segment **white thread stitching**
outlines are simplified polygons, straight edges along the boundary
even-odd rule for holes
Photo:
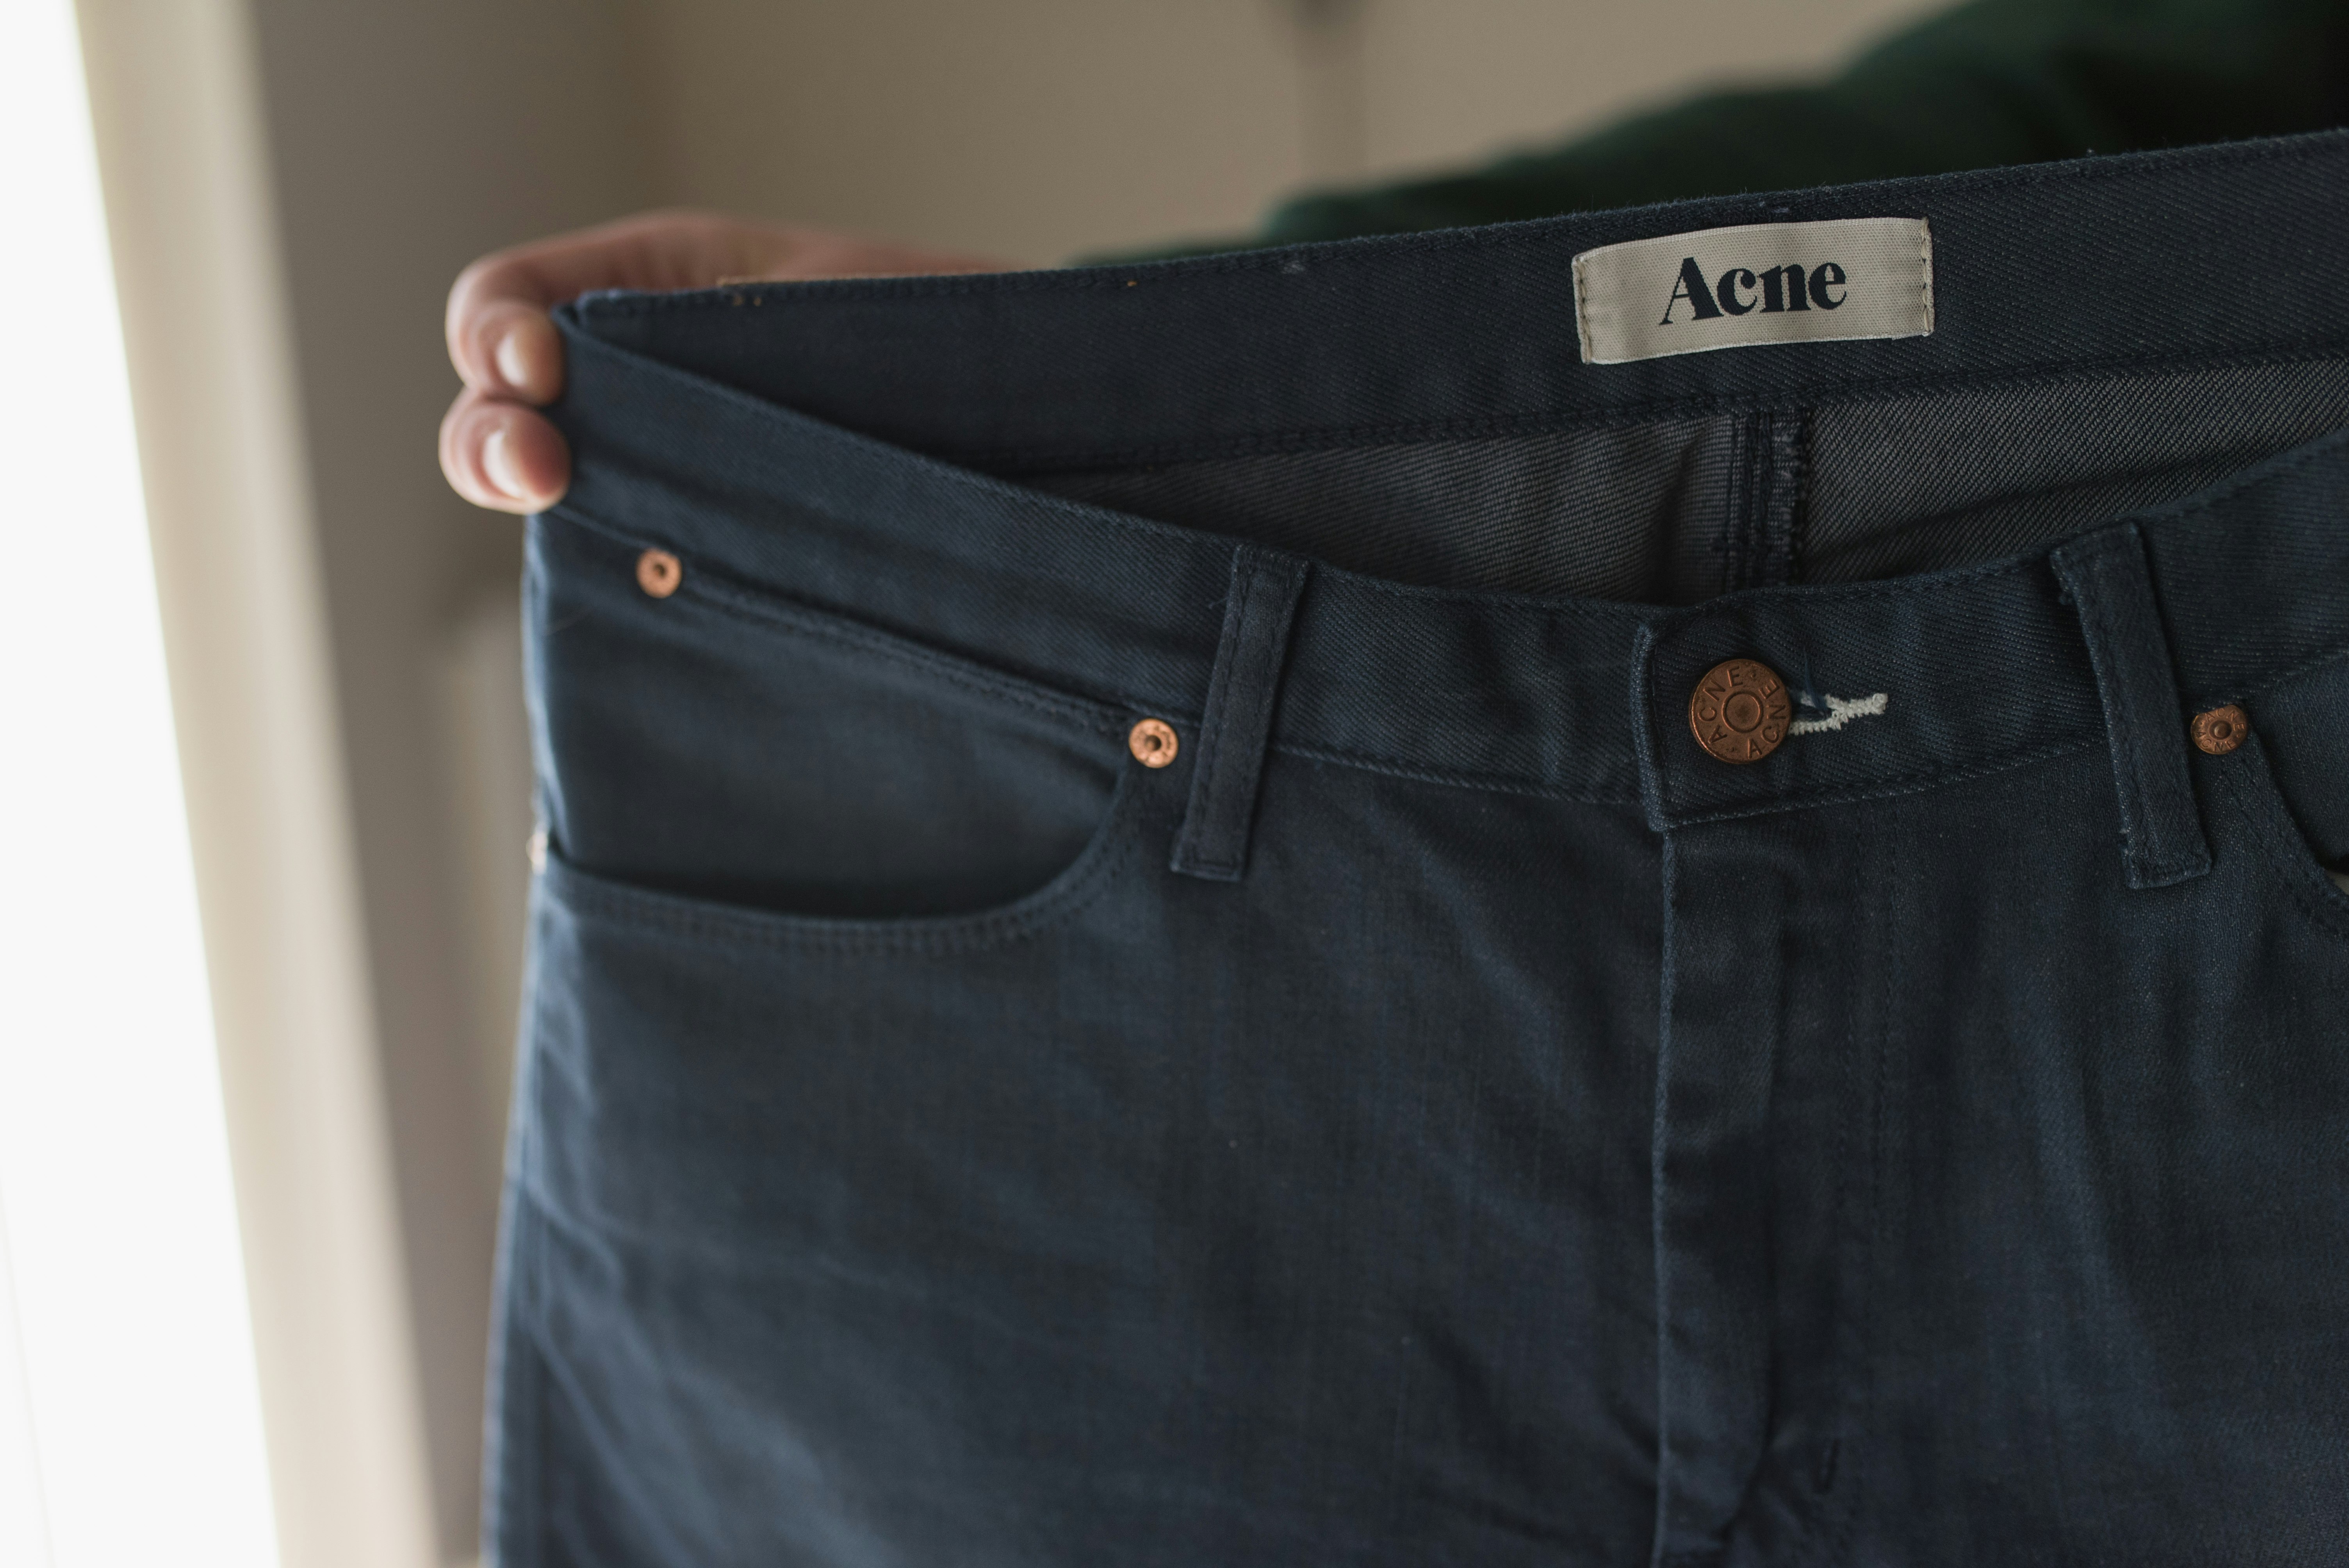
[[[1930,335],[1935,328],[1932,265],[1932,239],[1929,221],[1920,218],[1919,222],[1920,245],[1919,250],[1921,275],[1923,335]]]
[[[1823,719],[1798,719],[1789,726],[1789,734],[1801,735],[1837,731],[1844,727],[1847,721],[1854,718],[1884,715],[1889,706],[1889,694],[1879,692],[1859,699],[1847,699],[1826,695],[1823,697],[1830,715]]]

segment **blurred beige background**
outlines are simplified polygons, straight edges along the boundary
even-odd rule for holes
[[[635,7],[620,32],[640,86],[647,178],[657,198],[783,214],[1050,263],[1069,254],[1186,233],[1240,232],[1268,201],[1299,185],[1422,170],[1558,136],[1702,81],[1761,78],[1822,68],[1886,26],[1934,8],[1917,0],[1008,0],[762,4],[750,0],[670,0]]]
[[[1817,73],[1875,35],[1934,7],[1919,0],[80,0],[179,711],[286,1563],[351,1567],[471,1561],[499,1153],[519,970],[529,806],[514,603],[518,527],[456,501],[435,470],[434,428],[456,385],[440,346],[440,305],[454,272],[484,250],[652,204],[701,203],[1051,264],[1071,253],[1242,231],[1270,201],[1302,185],[1395,175],[1548,139],[1703,85]]]

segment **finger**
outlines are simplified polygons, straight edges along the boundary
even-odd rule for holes
[[[451,289],[445,327],[451,361],[469,387],[535,404],[548,402],[561,391],[562,342],[545,315],[553,306],[595,289],[622,288],[657,292],[710,287],[725,278],[781,280],[1009,270],[999,261],[936,253],[821,232],[750,223],[712,213],[669,210],[653,211],[494,253],[467,268]]]
[[[479,506],[516,513],[542,511],[558,500],[569,483],[569,453],[563,437],[545,418],[525,407],[469,390],[453,403],[440,428],[440,458],[444,476],[459,494]]]
[[[536,406],[550,402],[560,393],[564,377],[564,355],[561,338],[544,308],[515,298],[492,298],[483,300],[451,340],[451,357],[466,385],[474,390]]]
[[[449,296],[445,325],[450,358],[469,387],[534,403],[547,402],[559,392],[562,377],[561,341],[545,315],[553,306],[590,291],[606,288],[665,290],[708,286],[722,274],[764,271],[782,238],[708,214],[659,211],[493,253],[471,264],[460,275]]]

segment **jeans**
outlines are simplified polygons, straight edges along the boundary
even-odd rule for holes
[[[531,525],[525,614],[543,830],[502,1243],[489,1530],[500,1564],[1081,1565],[2315,1563],[2349,1553],[2349,897],[2327,872],[2349,847],[2349,136],[2329,135],[1113,269],[592,296],[564,309],[573,490]],[[1585,364],[1572,258],[1630,239],[1871,216],[1930,222],[1931,331]]]

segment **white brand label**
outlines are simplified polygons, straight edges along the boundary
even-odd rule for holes
[[[1573,269],[1581,359],[1589,364],[1619,363],[1698,351],[1791,342],[1906,337],[1930,335],[1933,329],[1931,238],[1922,218],[1870,218],[1717,228],[1600,247],[1575,256]]]

